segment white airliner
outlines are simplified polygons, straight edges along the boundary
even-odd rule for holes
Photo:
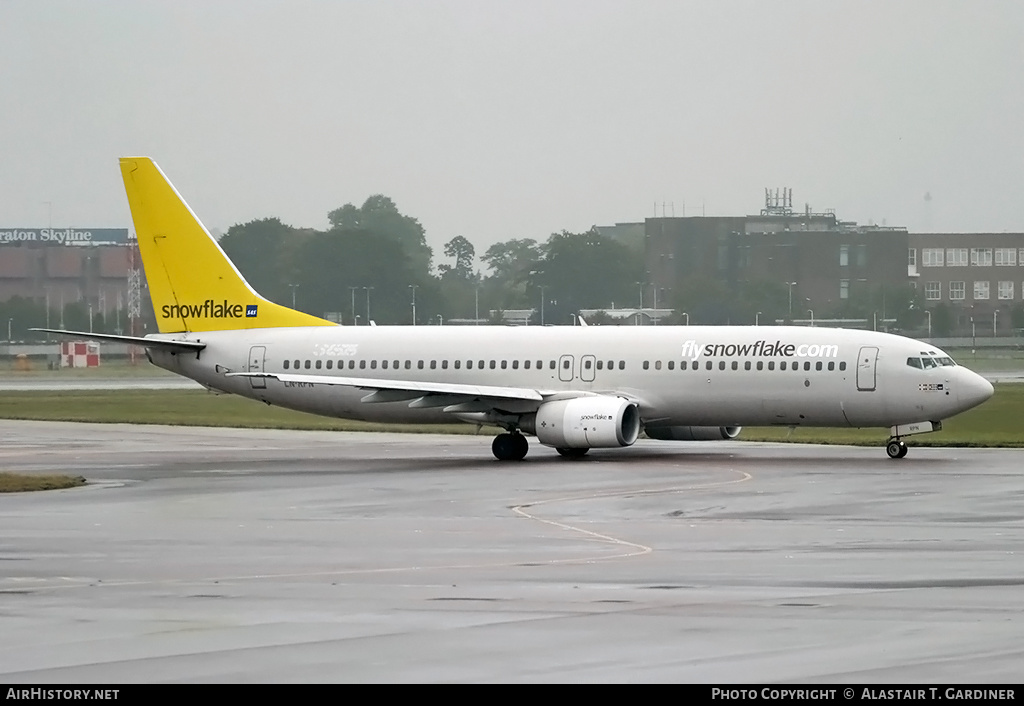
[[[993,395],[993,385],[930,344],[887,333],[827,328],[735,326],[568,327],[342,326],[270,302],[254,292],[153,161],[147,158],[122,158],[120,164],[160,333],[137,337],[40,330],[145,345],[150,362],[217,390],[325,416],[393,423],[464,423],[497,425],[505,430],[492,441],[493,456],[501,460],[520,460],[528,453],[527,434],[566,457],[582,457],[590,448],[630,447],[642,433],[660,440],[735,439],[743,425],[890,428],[887,455],[900,459],[908,453],[903,437],[940,429],[942,420],[981,404]]]

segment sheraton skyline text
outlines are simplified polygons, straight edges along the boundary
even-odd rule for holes
[[[121,158],[120,166],[159,332],[139,337],[39,329],[63,335],[142,344],[151,363],[199,382],[209,389],[319,415],[376,422],[425,424],[459,422],[503,428],[490,445],[496,459],[523,460],[529,450],[528,435],[567,458],[580,458],[593,448],[631,447],[643,433],[654,440],[707,441],[737,438],[743,425],[889,428],[886,454],[895,459],[907,455],[906,436],[938,430],[943,420],[985,402],[994,392],[990,383],[929,343],[887,333],[831,328],[735,326],[586,326],[509,327],[505,326],[343,326],[266,300],[253,290],[155,163],[146,157]]]

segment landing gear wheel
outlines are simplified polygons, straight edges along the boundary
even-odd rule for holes
[[[889,457],[893,459],[902,458],[906,456],[908,452],[908,448],[905,442],[898,440],[890,440],[886,447],[886,451]]]
[[[589,448],[556,448],[557,453],[563,457],[574,459],[583,457],[589,450]]]
[[[497,459],[502,461],[521,460],[526,456],[529,448],[529,444],[526,438],[520,433],[503,433],[495,437],[492,443],[492,452]]]

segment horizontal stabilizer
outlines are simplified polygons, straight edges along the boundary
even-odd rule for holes
[[[80,339],[131,344],[152,348],[160,348],[168,350],[187,351],[199,351],[206,348],[206,344],[198,341],[117,335],[42,328],[30,328],[29,330],[43,332]]]

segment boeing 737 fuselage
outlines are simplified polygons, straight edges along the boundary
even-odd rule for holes
[[[660,440],[734,439],[744,425],[889,428],[888,456],[899,459],[908,453],[903,437],[940,429],[941,421],[984,402],[993,394],[992,384],[928,343],[880,332],[806,327],[668,326],[664,327],[340,326],[265,300],[248,285],[152,160],[130,157],[120,161],[160,333],[141,338],[92,334],[93,339],[133,341],[145,346],[152,363],[195,380],[209,388],[319,415],[391,423],[439,423],[455,421],[503,427],[491,447],[498,460],[522,460],[528,451],[527,434],[567,457],[583,456],[589,449],[631,446],[642,433]]]

